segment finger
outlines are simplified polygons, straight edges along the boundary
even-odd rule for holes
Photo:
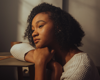
[[[54,60],[52,59],[48,62],[47,67],[47,69],[52,69],[53,64]]]
[[[55,52],[55,50],[51,50],[51,54],[54,54]]]

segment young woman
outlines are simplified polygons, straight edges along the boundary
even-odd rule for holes
[[[12,55],[16,57],[17,59],[24,60],[26,61],[35,63],[35,80],[46,80],[46,69],[47,67],[50,71],[51,69],[51,74],[50,79],[53,80],[100,80],[99,75],[94,64],[87,54],[77,48],[82,45],[81,41],[84,35],[84,33],[79,24],[71,15],[57,7],[54,6],[46,3],[42,3],[34,8],[33,9],[30,14],[28,18],[28,26],[25,33],[25,38],[28,38],[30,45],[26,43],[17,44],[12,47],[11,50]],[[36,49],[33,48],[34,44],[36,48]],[[19,49],[17,48],[16,47],[16,46],[20,48]],[[18,55],[20,56],[18,59]],[[17,58],[16,56],[17,54]]]

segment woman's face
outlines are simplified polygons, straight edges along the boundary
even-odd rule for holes
[[[32,23],[32,27],[33,33],[32,34],[33,40],[36,46],[36,48],[39,48],[51,46],[55,43],[54,40],[55,42],[54,29],[53,21],[49,18],[49,14],[48,14],[44,12],[38,14],[33,18]]]

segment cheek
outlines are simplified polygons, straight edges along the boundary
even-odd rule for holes
[[[49,45],[53,43],[54,39],[54,29],[50,27],[48,29],[47,27],[42,30],[40,32],[41,42],[42,40],[41,44],[45,45]]]
[[[40,34],[43,36],[40,36],[47,40],[53,38],[54,36],[54,29],[52,28],[44,28],[41,32]]]

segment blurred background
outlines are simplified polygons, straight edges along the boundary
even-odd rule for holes
[[[89,54],[96,66],[100,66],[100,4],[100,0],[0,0],[0,52],[10,52],[11,42],[15,41],[28,42],[28,41],[23,39],[23,37],[25,30],[27,26],[27,18],[30,13],[30,12],[32,9],[34,7],[39,4],[43,2],[47,2],[61,8],[72,15],[80,24],[85,32],[85,36],[82,41],[84,46],[80,47],[80,49]]]

